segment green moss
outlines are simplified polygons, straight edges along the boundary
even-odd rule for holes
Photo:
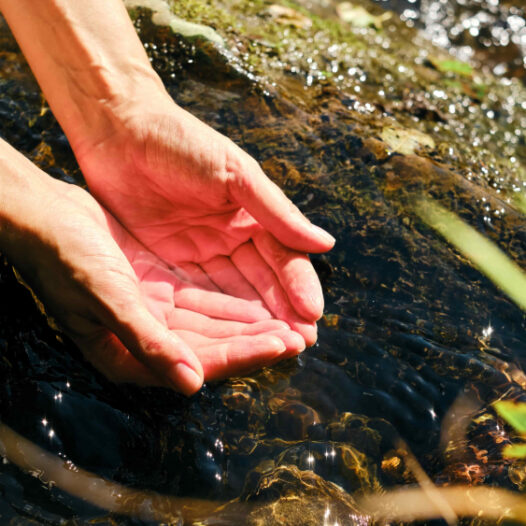
[[[218,2],[196,0],[180,1],[173,0],[169,2],[172,12],[176,15],[184,19],[192,22],[209,26],[221,32],[225,30],[228,26],[232,26],[236,25],[236,19],[231,13],[220,7]]]
[[[311,12],[302,2],[307,0],[169,0],[173,14],[185,20],[214,28],[224,41],[229,53],[222,63],[235,60],[237,72],[250,72],[252,80],[267,91],[292,91],[295,103],[307,108],[320,104],[319,93],[325,90],[336,90],[344,100],[355,101],[360,109],[355,110],[349,105],[351,120],[358,122],[363,136],[379,137],[385,127],[413,129],[429,136],[439,147],[429,155],[460,172],[484,178],[492,185],[496,184],[502,196],[511,196],[520,183],[517,170],[526,159],[520,131],[526,127],[526,112],[520,102],[526,100],[524,89],[519,83],[500,80],[475,70],[468,64],[461,62],[434,46],[394,16],[385,21],[381,31],[371,28],[354,28],[338,19],[335,13],[324,7],[324,14]],[[268,10],[274,3],[293,9],[311,21],[310,27],[297,27],[276,21]],[[374,15],[383,11],[364,0],[359,3]],[[497,114],[502,116],[499,122],[494,119]],[[518,159],[514,165],[509,161],[513,158]],[[367,112],[361,108],[369,104]]]
[[[430,57],[430,61],[434,67],[443,73],[451,73],[471,78],[474,72],[472,66],[464,62],[458,60],[450,59],[435,59],[434,57]]]
[[[297,69],[304,70],[305,64],[292,64],[292,57],[301,49],[304,56],[316,56],[325,44],[335,40],[362,47],[357,39],[337,21],[323,19],[297,3],[287,0],[276,3],[294,10],[312,20],[312,26],[308,28],[300,28],[289,25],[277,23],[268,13],[268,9],[273,3],[265,0],[255,0],[248,2],[229,0],[222,2],[215,2],[208,0],[188,0],[183,2],[172,0],[170,4],[173,14],[186,20],[212,27],[228,41],[232,47],[240,48],[248,51],[243,58],[252,73],[261,74],[268,71],[271,62],[278,62],[288,63]],[[323,77],[328,78],[331,72],[327,70],[329,74]]]

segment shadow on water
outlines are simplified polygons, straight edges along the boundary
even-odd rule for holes
[[[520,491],[526,488],[525,462],[502,458],[502,448],[516,439],[489,406],[500,397],[526,401],[524,314],[500,291],[413,214],[408,204],[421,192],[435,198],[494,241],[520,265],[525,267],[526,223],[508,196],[524,189],[519,168],[526,158],[523,136],[511,132],[526,116],[519,102],[507,99],[523,92],[518,84],[489,84],[490,96],[482,101],[472,94],[472,82],[448,77],[449,84],[425,61],[412,64],[436,95],[428,98],[419,78],[401,81],[409,75],[382,58],[358,46],[357,56],[341,57],[339,68],[348,72],[343,81],[324,74],[312,80],[312,62],[280,56],[281,67],[268,76],[284,82],[276,87],[257,78],[260,72],[250,72],[242,53],[232,56],[219,53],[205,43],[182,41],[140,17],[136,20],[153,62],[177,102],[232,139],[258,159],[269,176],[280,183],[311,220],[337,235],[337,246],[330,254],[312,257],[326,293],[326,314],[320,323],[318,344],[295,359],[245,377],[207,385],[190,400],[166,390],[112,385],[91,368],[67,339],[51,330],[5,260],[0,268],[1,421],[64,461],[128,488],[209,501],[253,504],[259,510],[245,518],[247,524],[320,524],[328,505],[350,524],[369,524],[369,518],[358,510],[354,496],[416,482],[398,445],[403,439],[434,484],[492,485]],[[54,176],[82,185],[82,180],[66,141],[21,59],[5,27],[1,29],[0,134]],[[0,470],[0,517],[4,524],[149,524],[145,519],[103,511],[24,473],[7,461]],[[471,392],[480,407],[468,422],[464,438],[440,445],[442,422],[459,394]],[[384,129],[414,127],[435,138],[434,147],[399,152]],[[208,518],[208,524],[240,524],[225,508]],[[364,37],[379,39],[377,54],[388,36],[367,32]],[[363,61],[359,74],[345,61]],[[380,81],[367,67],[380,68]],[[467,141],[472,132],[480,144]],[[275,60],[277,50],[266,54]],[[516,164],[506,164],[512,154]]]

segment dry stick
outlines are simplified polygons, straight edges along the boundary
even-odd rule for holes
[[[435,491],[440,497],[458,516],[475,517],[482,519],[496,520],[509,519],[526,525],[526,499],[510,491],[501,488],[473,487],[463,485],[440,488],[435,487]],[[382,495],[370,495],[358,500],[357,504],[364,512],[369,513],[377,519],[383,519],[391,521],[410,521],[443,518],[442,510],[437,509],[436,502],[430,499],[428,494],[419,488],[401,488],[396,490],[392,490]]]
[[[406,464],[421,486],[421,489],[407,487],[391,490],[384,494],[364,496],[357,504],[364,512],[368,512],[380,519],[405,521],[424,520],[439,518],[446,518],[444,511],[448,509],[451,520],[456,521],[458,516],[470,516],[496,520],[508,518],[526,525],[526,500],[513,492],[499,488],[456,486],[441,488],[434,486],[405,444],[400,440],[400,447],[405,453]],[[466,440],[468,427],[472,416],[480,409],[481,405],[472,394],[459,396],[445,416],[441,440],[441,444],[444,449],[451,440],[459,444]]]
[[[182,517],[185,524],[191,523],[198,517],[207,517],[218,508],[220,503],[208,500],[165,496],[149,491],[135,490],[104,479],[75,466],[72,462],[65,461],[46,451],[20,435],[4,424],[0,422],[0,453],[11,462],[23,470],[31,473],[44,482],[52,484],[78,498],[109,511],[142,519],[169,522]]]
[[[414,476],[420,486],[422,491],[450,526],[454,526],[458,524],[458,517],[455,512],[446,499],[444,499],[439,490],[425,472],[416,458],[410,451],[409,447],[402,439],[398,439],[396,446],[402,453],[407,466]]]
[[[457,444],[461,444],[467,441],[468,429],[474,414],[483,406],[475,397],[473,393],[469,393],[458,396],[445,415],[443,419],[440,441],[440,446],[443,451],[446,451],[450,443]]]

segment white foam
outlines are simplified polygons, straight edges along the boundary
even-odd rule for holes
[[[152,10],[152,22],[157,25],[166,26],[170,27],[174,33],[190,38],[200,36],[208,40],[223,46],[224,42],[220,35],[212,28],[207,26],[187,21],[177,16],[172,13],[168,4],[165,0],[124,0],[124,4],[128,9],[136,7],[143,7]]]

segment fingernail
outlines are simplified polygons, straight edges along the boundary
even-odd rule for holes
[[[302,352],[306,349],[306,346],[304,338],[298,333],[294,332],[296,341],[296,345],[294,346],[293,350],[298,354]]]
[[[311,227],[312,232],[314,232],[317,236],[322,238],[326,241],[333,244],[336,242],[336,239],[330,234],[320,227],[316,225],[312,224]]]
[[[315,314],[315,319],[319,319],[322,316],[324,307],[324,299],[322,294],[318,295],[314,295],[312,294],[308,296],[308,297],[313,307],[313,314]]]
[[[267,348],[270,347],[278,354],[281,354],[286,351],[286,346],[282,339],[277,336],[264,335],[258,343]]]
[[[178,363],[174,368],[170,380],[175,389],[187,395],[191,395],[200,389],[202,385],[202,380],[198,374],[194,370],[184,363]]]

